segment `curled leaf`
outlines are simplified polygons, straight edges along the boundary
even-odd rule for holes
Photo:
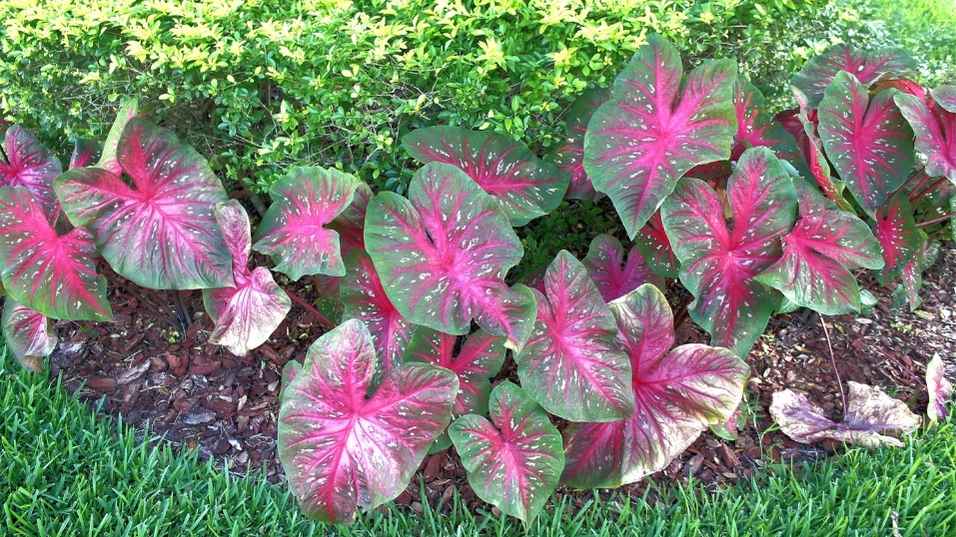
[[[927,407],[927,413],[931,421],[944,421],[948,414],[947,405],[952,398],[954,391],[953,384],[945,377],[945,365],[941,357],[937,353],[926,366],[926,380],[929,397]]]
[[[94,162],[95,156],[100,150],[99,144],[91,140],[77,138],[74,143],[74,149],[70,159],[69,168],[71,169],[89,166]]]
[[[118,159],[118,150],[121,143],[121,139],[128,123],[139,114],[138,100],[131,98],[127,98],[122,101],[118,107],[117,114],[104,142],[100,157],[94,167],[106,170],[114,175],[120,175],[123,171],[122,166]]]
[[[2,318],[0,322],[5,342],[17,361],[24,367],[33,371],[40,371],[42,367],[42,359],[52,353],[58,342],[52,323],[48,318],[8,297],[4,302]]]

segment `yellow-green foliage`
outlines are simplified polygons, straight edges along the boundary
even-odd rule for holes
[[[0,110],[6,120],[21,122],[39,131],[52,146],[65,153],[70,136],[101,137],[121,96],[135,95],[154,109],[150,113],[183,134],[206,155],[223,178],[266,187],[291,163],[313,162],[346,168],[389,188],[400,188],[409,162],[397,144],[402,133],[421,124],[448,123],[509,133],[543,152],[561,137],[561,113],[588,86],[606,86],[649,31],[664,34],[691,57],[732,56],[772,95],[781,95],[790,73],[806,58],[793,52],[794,45],[823,23],[814,15],[822,2],[801,0],[434,0],[212,0],[6,0],[0,4]]]

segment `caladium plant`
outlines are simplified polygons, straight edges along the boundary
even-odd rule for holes
[[[894,101],[912,128],[916,138],[916,149],[927,158],[925,170],[931,177],[947,177],[956,184],[956,104],[953,97],[956,93],[956,86],[943,86],[930,92],[931,98],[923,99],[910,94],[898,93],[894,94]]]
[[[819,133],[825,150],[847,187],[862,207],[872,214],[875,210],[884,205],[891,195],[905,183],[914,164],[913,133],[894,102],[895,89],[886,89],[870,97],[867,87],[851,73],[841,72],[835,76],[825,91],[819,107]]]
[[[7,295],[48,317],[70,320],[111,320],[112,314],[106,293],[106,280],[96,272],[96,248],[92,235],[86,230],[79,227],[60,235],[48,219],[47,212],[30,191],[22,187],[1,187],[0,192],[0,272]]]
[[[902,50],[890,48],[868,51],[855,49],[847,45],[835,45],[811,60],[793,77],[792,84],[806,95],[810,106],[816,107],[824,97],[826,89],[840,72],[852,73],[860,82],[868,86],[884,78],[911,75],[916,69],[915,63],[911,57]]]
[[[117,110],[117,114],[104,142],[99,158],[94,167],[106,170],[115,175],[121,175],[123,172],[123,168],[118,158],[119,148],[123,134],[128,123],[139,114],[139,105],[136,99],[127,98],[123,100]]]
[[[425,363],[406,364],[393,369],[376,385],[372,384],[379,366],[371,336],[362,321],[353,318],[313,342],[301,367],[294,366],[283,373],[287,384],[283,390],[278,422],[278,453],[292,490],[304,512],[325,521],[350,522],[358,509],[370,510],[398,496],[405,488],[435,439],[448,425],[458,387],[457,377],[451,371]]]
[[[685,344],[672,349],[675,338],[672,313],[663,294],[651,284],[646,284],[609,304],[618,326],[618,338],[629,354],[632,373],[631,385],[636,405],[634,416],[614,422],[573,424],[566,432],[566,448],[567,464],[563,478],[566,483],[577,488],[612,487],[634,482],[665,467],[691,444],[709,426],[725,423],[738,407],[749,372],[749,367],[730,350],[698,344]]]
[[[90,166],[96,158],[96,156],[101,150],[99,144],[92,140],[84,139],[76,139],[74,143],[74,149],[71,155],[69,165],[69,169],[85,167]],[[52,189],[52,180],[51,187]]]
[[[669,41],[654,35],[640,48],[615,81],[609,101],[596,110],[589,123],[585,144],[584,166],[596,190],[609,196],[632,239],[657,210],[681,177],[696,166],[729,158],[736,128],[733,98],[736,64],[730,60],[706,61],[684,77],[680,54]]]
[[[928,395],[927,413],[931,421],[936,422],[945,420],[948,414],[947,406],[952,398],[954,391],[953,384],[946,378],[945,365],[940,355],[936,354],[926,366],[926,380]]]
[[[226,193],[204,158],[169,131],[140,118],[134,118],[127,123],[120,138],[116,160],[130,180],[128,184],[120,175],[101,168],[81,168],[67,171],[54,181],[54,190],[73,226],[88,228],[95,239],[98,249],[114,271],[140,286],[155,289],[195,289],[228,287],[233,285],[231,256],[213,214],[215,204],[227,200]]]
[[[6,161],[0,160],[0,186],[21,187],[29,191],[46,215],[51,218],[55,217],[57,202],[52,186],[54,178],[62,172],[62,164],[34,135],[22,127],[15,124],[7,129],[3,143],[3,149]]]
[[[615,237],[602,233],[593,239],[583,262],[591,277],[605,301],[609,302],[628,293],[642,284],[652,280],[656,283],[660,280],[652,274],[639,250],[634,246],[626,256],[621,243]]]
[[[8,349],[13,353],[14,357],[23,367],[35,371],[40,371],[42,367],[42,359],[52,353],[56,346],[58,340],[50,319],[8,297],[4,301],[2,317],[0,321],[5,342]]]
[[[601,105],[608,100],[610,94],[609,90],[596,88],[588,90],[581,94],[568,111],[565,123],[565,137],[562,144],[553,152],[552,159],[559,167],[569,175],[570,183],[566,196],[570,199],[595,200],[600,196],[595,190],[584,168],[583,160],[584,154],[584,140],[588,123],[594,111]]]
[[[906,268],[916,257],[923,247],[926,241],[926,234],[917,228],[910,203],[905,192],[901,192],[891,198],[888,204],[883,207],[877,212],[873,230],[876,237],[880,243],[885,264],[881,277],[883,285],[888,286],[896,281],[903,273]]]
[[[754,342],[763,331],[770,317],[780,302],[780,295],[754,278],[781,258],[780,240],[791,228],[795,219],[797,200],[788,169],[768,148],[759,147],[746,150],[741,157],[733,174],[728,181],[727,195],[732,225],[724,220],[724,207],[718,194],[705,182],[691,178],[684,178],[662,208],[663,223],[681,265],[680,279],[696,298],[689,308],[690,317],[711,335],[711,344],[732,348],[741,356],[746,356]]]
[[[634,397],[629,385],[631,373],[628,357],[616,337],[617,329],[613,316],[583,264],[567,251],[561,251],[547,269],[544,279],[545,294],[534,291],[537,302],[537,319],[527,345],[515,357],[522,386],[530,396],[550,413],[570,421],[613,421],[629,417],[634,411]]]
[[[817,117],[816,110],[810,108],[806,96],[798,88],[792,88],[795,99],[799,105],[799,109],[795,112],[790,121],[788,132],[793,132],[796,128],[798,144],[803,154],[807,169],[807,173],[827,197],[841,208],[852,210],[842,193],[845,186],[843,182],[831,176],[831,170],[823,149],[823,144],[817,133]]]
[[[273,185],[270,192],[273,202],[265,214],[257,231],[253,248],[260,253],[272,256],[277,263],[274,269],[287,275],[294,281],[305,275],[345,276],[346,271],[342,255],[339,235],[330,224],[350,207],[355,193],[361,182],[350,174],[320,167],[299,167],[293,169],[283,178]],[[350,220],[354,222],[355,217],[350,214]],[[361,207],[356,207],[356,212],[361,211]]]
[[[248,265],[251,248],[251,235],[249,218],[245,210],[236,199],[216,204],[214,214],[232,258],[234,287],[203,290],[203,300],[205,309],[215,324],[209,339],[211,343],[226,346],[234,355],[241,356],[264,343],[283,321],[291,308],[291,302],[288,296],[275,282],[268,268],[260,267],[250,270]]]
[[[782,257],[757,276],[756,280],[780,291],[790,303],[830,315],[859,311],[861,307],[861,292],[856,279],[851,271],[857,268],[880,270],[884,265],[879,243],[865,223],[854,215],[839,209],[799,176],[793,178],[799,197],[799,219],[791,231],[782,239],[783,247]]]
[[[910,433],[917,429],[921,419],[908,409],[905,403],[889,396],[879,388],[848,381],[847,409],[842,421],[836,422],[827,417],[824,411],[801,393],[787,389],[773,394],[773,400],[769,410],[772,417],[786,435],[797,442],[810,443],[828,439],[871,447],[886,445],[902,447],[902,442],[896,438],[887,434],[891,432]]]
[[[504,212],[514,226],[522,226],[534,219],[549,213],[559,205],[568,188],[570,177],[554,165],[538,159],[525,144],[499,134],[447,126],[439,126],[417,129],[402,138],[402,145],[421,163],[440,162],[456,166],[462,170],[485,191],[499,201]]]
[[[478,497],[530,525],[557,487],[565,462],[561,435],[551,423],[543,409],[514,384],[504,381],[492,390],[490,405],[490,420],[481,415],[469,414],[458,418],[449,428],[449,433],[467,473],[469,483]]]
[[[637,234],[634,238],[634,243],[644,258],[647,265],[653,273],[663,278],[678,278],[679,263],[674,254],[662,222],[659,210],[651,218],[648,222]]]
[[[365,244],[388,297],[402,315],[411,322],[450,334],[461,335],[469,333],[473,319],[490,334],[505,336],[510,348],[518,349],[526,342],[534,320],[535,305],[531,290],[520,284],[510,289],[503,280],[509,269],[517,264],[523,255],[521,243],[495,200],[459,169],[447,164],[432,162],[420,169],[410,183],[407,199],[392,192],[380,192],[369,203],[365,226]]]

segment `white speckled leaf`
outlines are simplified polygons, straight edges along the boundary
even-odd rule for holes
[[[947,407],[953,397],[954,389],[952,382],[946,378],[945,365],[940,355],[936,354],[926,366],[926,380],[928,393],[929,397],[927,407],[927,413],[931,421],[944,421],[948,414]]]
[[[5,299],[0,323],[7,348],[13,353],[14,357],[24,368],[39,372],[42,368],[42,359],[52,353],[57,344],[57,337],[52,323],[48,318],[10,298]]]

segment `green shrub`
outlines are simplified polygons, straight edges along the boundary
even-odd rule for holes
[[[247,0],[170,2],[158,0],[11,0],[0,5],[4,30],[0,36],[0,108],[6,120],[20,122],[47,136],[46,143],[66,154],[70,136],[102,136],[121,96],[132,94],[155,107],[153,114],[178,131],[189,133],[191,143],[205,155],[215,155],[212,165],[222,177],[265,188],[293,162],[339,166],[381,186],[397,189],[408,177],[409,162],[397,142],[401,133],[420,125],[439,122],[506,132],[543,152],[561,137],[561,113],[588,86],[607,85],[649,31],[662,33],[694,57],[734,56],[753,79],[775,81],[763,90],[773,96],[783,95],[788,74],[806,58],[793,52],[793,41],[815,33],[827,23],[815,16],[823,1],[771,0],[534,0],[448,1]]]

